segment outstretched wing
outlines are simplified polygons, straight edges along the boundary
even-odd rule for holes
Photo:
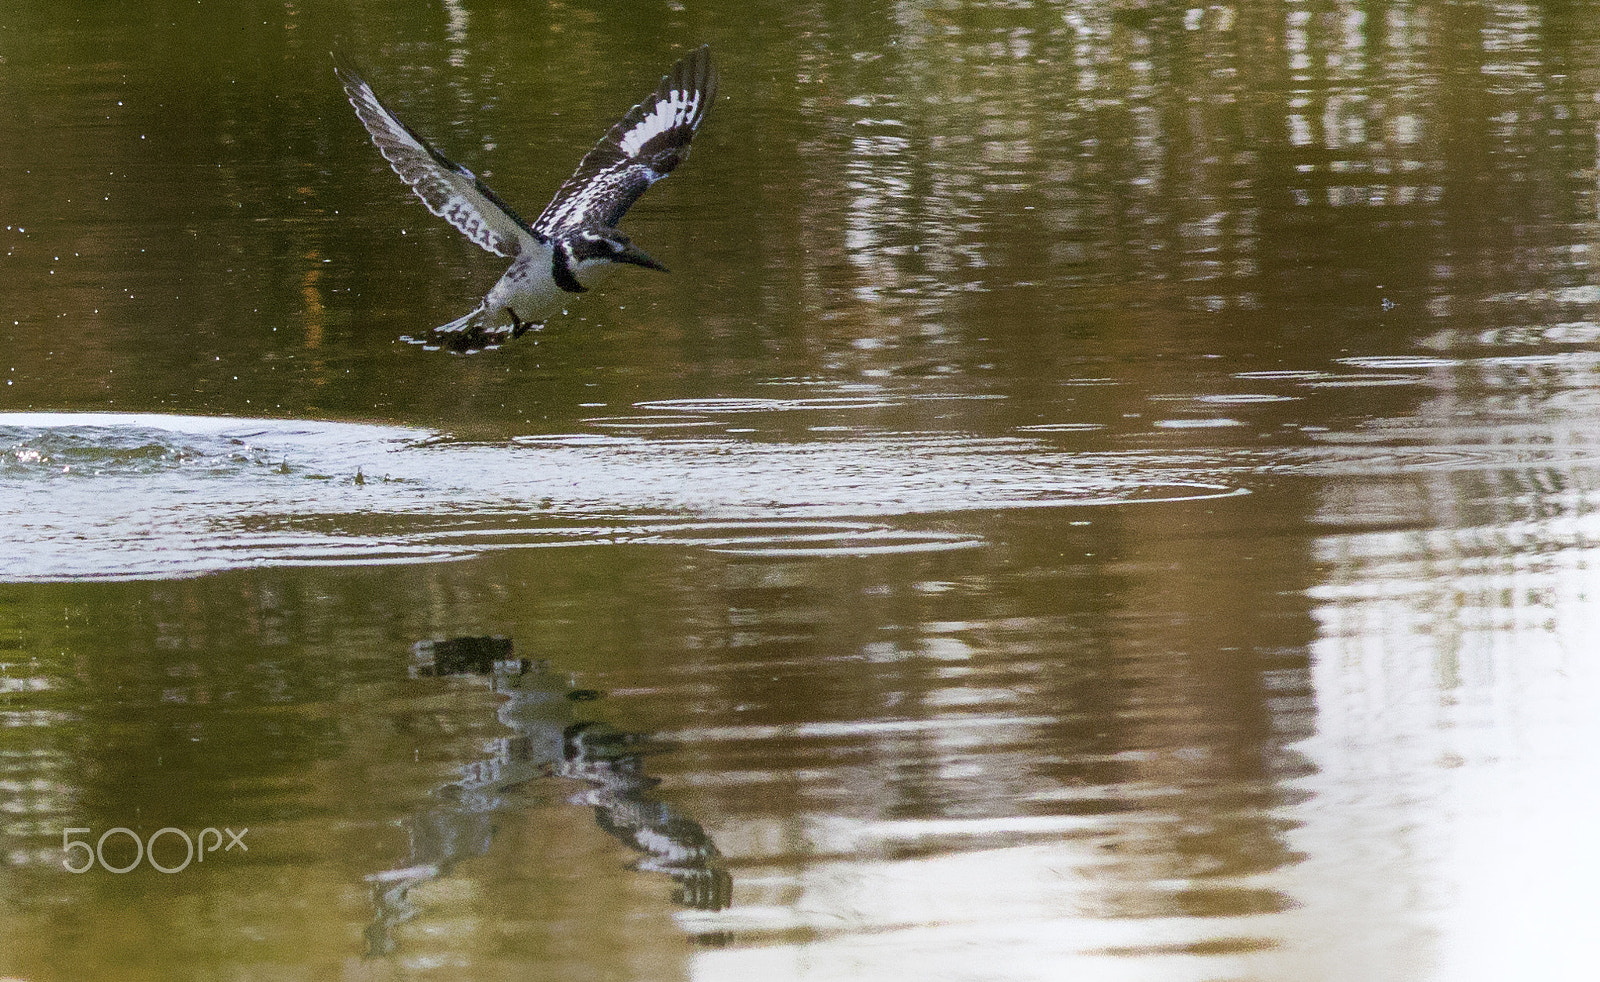
[[[562,231],[586,225],[614,227],[636,199],[654,182],[665,177],[687,157],[691,140],[715,99],[718,78],[706,45],[679,61],[662,80],[656,91],[633,108],[599,140],[560,189],[533,226],[536,235],[553,239]]]
[[[480,247],[501,256],[514,256],[520,251],[519,238],[536,237],[526,223],[472,172],[448,159],[385,107],[353,66],[336,52],[336,72],[357,115],[392,168],[433,213],[445,219]]]

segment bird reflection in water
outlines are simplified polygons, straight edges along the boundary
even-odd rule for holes
[[[513,733],[490,742],[490,756],[463,765],[460,779],[437,789],[434,803],[403,820],[410,834],[410,854],[406,865],[369,876],[377,916],[367,931],[368,955],[384,955],[394,950],[393,929],[416,914],[408,892],[420,884],[448,875],[458,862],[487,853],[498,820],[517,807],[516,790],[530,780],[557,777],[582,782],[586,787],[567,800],[592,807],[599,828],[641,854],[635,868],[668,875],[675,881],[674,902],[697,910],[722,910],[731,904],[731,876],[718,863],[719,853],[702,826],[651,794],[659,781],[643,772],[646,737],[617,729],[602,721],[580,718],[579,707],[600,697],[602,693],[576,687],[545,663],[513,658],[511,639],[502,637],[460,637],[419,643],[413,647],[412,675],[418,677],[473,675],[488,677],[495,692],[506,697],[496,715]]]

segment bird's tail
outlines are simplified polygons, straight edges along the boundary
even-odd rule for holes
[[[402,336],[400,340],[421,345],[430,350],[444,349],[463,354],[497,348],[509,340],[515,339],[530,330],[540,328],[542,324],[520,320],[509,308],[492,311],[483,303],[460,318],[432,329],[421,337]]]

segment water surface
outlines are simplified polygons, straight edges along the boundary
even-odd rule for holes
[[[1594,275],[1599,67],[1594,3],[899,4],[875,8],[446,3],[10,5],[0,22],[0,976],[20,978],[861,979],[1586,979],[1595,797],[1600,289]],[[352,52],[403,118],[533,214],[586,148],[681,53],[705,41],[720,62],[724,92],[685,165],[641,200],[623,226],[674,272],[621,271],[537,333],[495,352],[456,358],[396,341],[469,310],[502,269],[411,199],[370,145],[332,78],[330,48]],[[182,867],[184,841],[222,843]],[[90,872],[73,866],[110,829]]]

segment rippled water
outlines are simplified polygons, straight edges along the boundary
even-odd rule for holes
[[[1600,535],[1600,294],[1594,270],[1600,34],[1596,5],[909,3],[881,6],[376,4],[13,4],[0,14],[0,843],[0,977],[27,979],[531,979],[1394,980],[1587,979],[1596,802]],[[374,152],[331,75],[330,48],[357,56],[403,118],[529,215],[677,53],[705,40],[719,59],[723,94],[683,167],[644,197],[622,224],[672,275],[623,270],[536,333],[494,352],[454,358],[397,342],[468,310],[503,268],[420,207]]]
[[[529,437],[502,444],[452,442],[427,432],[342,424],[91,414],[0,414],[0,443],[10,444],[4,472],[5,516],[19,546],[0,566],[0,575],[15,579],[174,575],[283,562],[373,562],[459,558],[492,548],[641,542],[688,542],[725,551],[770,554],[851,554],[977,546],[977,534],[869,523],[861,519],[909,520],[943,513],[1201,499],[1240,491],[1128,457],[1069,456],[1020,438],[978,438],[947,434],[878,434],[869,439],[800,443],[582,435]]]

